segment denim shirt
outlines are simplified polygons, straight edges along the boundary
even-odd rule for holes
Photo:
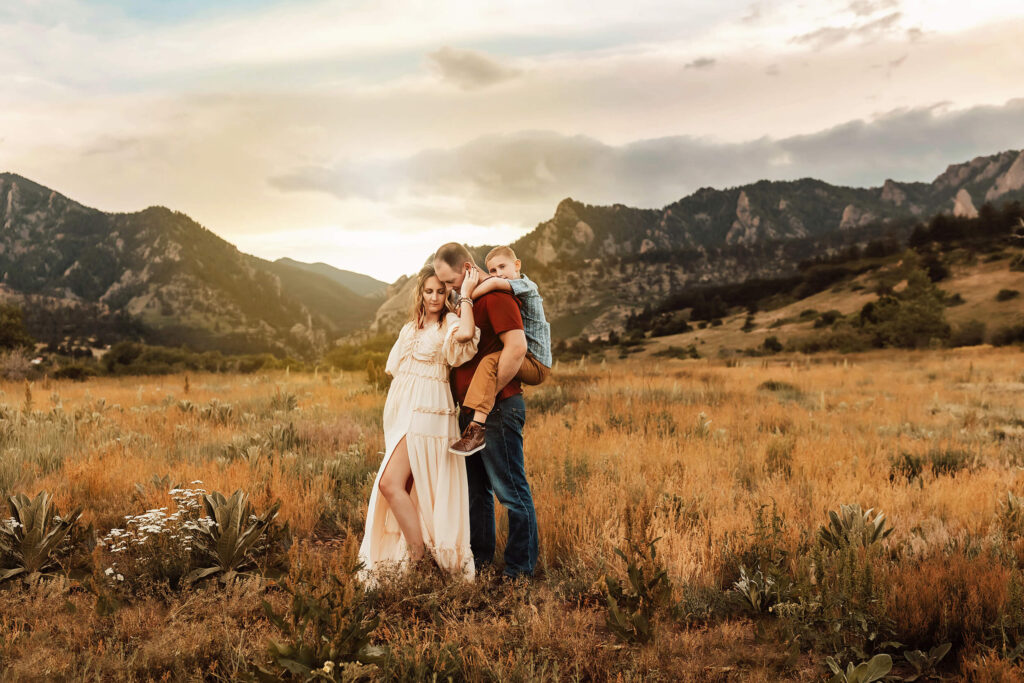
[[[537,285],[523,274],[519,279],[512,279],[508,280],[514,294],[519,301],[528,350],[540,363],[549,368],[552,364],[552,360],[550,326],[546,319],[541,297]]]

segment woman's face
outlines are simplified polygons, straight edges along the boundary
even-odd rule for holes
[[[424,282],[423,295],[423,300],[425,309],[428,314],[440,313],[443,309],[446,295],[446,288],[436,276],[432,276]]]

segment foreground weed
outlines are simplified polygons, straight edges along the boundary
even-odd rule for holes
[[[851,662],[844,671],[833,657],[828,657],[825,661],[833,673],[830,683],[870,683],[881,680],[886,677],[892,668],[892,658],[886,654],[875,655],[870,661],[855,665]]]
[[[82,513],[81,506],[62,519],[48,492],[42,491],[33,499],[29,499],[24,493],[11,496],[8,501],[13,517],[0,524],[0,582],[20,576],[28,583],[32,583],[41,576],[57,568],[58,564],[53,557],[56,550],[75,525]]]
[[[254,515],[246,493],[237,489],[229,499],[217,492],[203,496],[208,517],[215,523],[207,525],[200,525],[197,530],[197,544],[201,552],[215,563],[211,566],[197,568],[184,577],[183,582],[189,584],[220,573],[221,583],[228,583],[245,570],[255,566],[253,551],[276,517],[281,504],[279,500],[260,516]]]
[[[830,511],[828,524],[819,528],[818,537],[823,546],[833,550],[837,550],[848,547],[865,547],[884,539],[892,533],[892,528],[885,528],[886,520],[884,512],[872,517],[873,508],[863,511],[858,504],[840,505],[840,512]]]
[[[671,597],[671,583],[664,567],[658,563],[655,546],[658,538],[642,547],[630,543],[629,549],[632,557],[628,557],[621,549],[615,549],[615,553],[626,563],[629,582],[625,588],[619,579],[605,576],[607,589],[606,598],[607,611],[606,622],[609,628],[618,638],[627,643],[648,643],[654,635],[653,617],[657,609],[668,603]]]
[[[904,681],[910,682],[932,676],[941,661],[951,649],[951,643],[943,643],[932,648],[927,652],[919,650],[905,651],[903,656],[914,669],[915,673],[903,678]]]
[[[263,681],[302,680],[354,681],[371,679],[376,671],[375,666],[385,662],[385,650],[370,645],[370,639],[381,620],[370,605],[364,592],[357,585],[355,568],[351,568],[341,576],[333,573],[325,583],[316,583],[308,572],[301,572],[296,580],[279,585],[292,596],[288,613],[277,613],[267,601],[262,602],[265,613],[282,637],[267,644],[267,660],[255,666],[255,679]]]
[[[757,614],[769,613],[780,603],[782,598],[779,587],[771,576],[765,576],[760,569],[748,576],[746,567],[740,566],[740,579],[733,584],[733,589],[745,607]]]

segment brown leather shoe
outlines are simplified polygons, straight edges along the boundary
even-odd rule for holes
[[[450,446],[449,451],[457,455],[468,456],[473,454],[481,450],[485,447],[485,427],[477,422],[470,422],[464,430],[460,439]]]

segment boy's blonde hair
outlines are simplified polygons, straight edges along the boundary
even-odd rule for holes
[[[508,246],[499,246],[492,249],[485,258],[485,266],[493,258],[504,256],[508,257],[513,260],[517,260],[517,257],[514,251]]]

